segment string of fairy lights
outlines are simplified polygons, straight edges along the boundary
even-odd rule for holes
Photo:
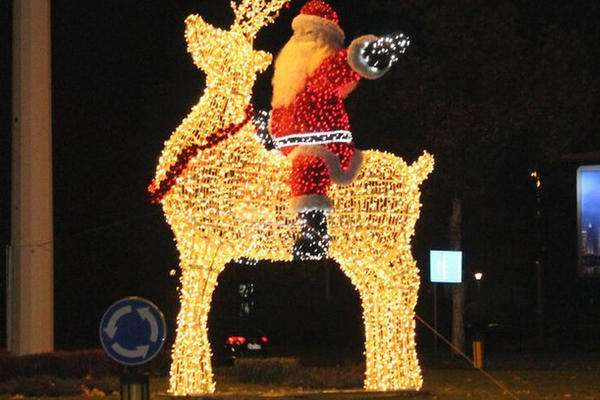
[[[288,0],[244,0],[231,4],[236,18],[229,30],[214,28],[197,15],[186,18],[186,36],[189,51],[198,67],[206,73],[206,87],[198,103],[166,142],[150,191],[169,186],[158,199],[174,234],[181,267],[180,311],[177,318],[177,333],[172,353],[169,392],[174,395],[190,395],[215,392],[207,322],[213,293],[219,275],[227,262],[237,259],[291,260],[290,251],[300,231],[297,215],[289,209],[291,190],[287,182],[292,170],[291,161],[278,151],[268,151],[259,139],[248,109],[256,74],[266,68],[271,60],[271,54],[253,49],[253,39],[261,28],[274,20],[278,11]],[[420,185],[433,168],[433,157],[425,153],[411,165],[389,153],[364,150],[362,167],[353,183],[345,187],[332,185],[328,194],[334,205],[328,221],[329,248],[328,255],[336,260],[360,293],[363,308],[366,366],[364,386],[368,390],[419,389],[423,383],[415,347],[414,312],[419,283],[418,268],[412,256],[410,245],[420,210]]]
[[[404,54],[410,43],[408,36],[403,33],[399,33],[389,36],[384,36],[376,40],[369,43],[362,49],[362,53],[368,65],[372,68],[374,73],[384,69],[388,68],[399,60],[399,55]]]

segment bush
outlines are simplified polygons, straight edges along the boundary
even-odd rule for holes
[[[296,358],[243,358],[241,359],[236,359],[234,364],[233,371],[234,374],[240,382],[250,383],[271,384],[280,384],[291,379],[299,369],[299,360]]]
[[[243,358],[235,360],[234,368],[226,371],[220,370],[220,375],[227,375],[232,376],[240,382],[266,384],[283,384],[287,386],[315,389],[322,389],[326,388],[337,389],[362,388],[364,378],[364,365],[328,367],[301,367],[298,358]]]
[[[327,367],[307,367],[300,369],[287,380],[286,384],[290,386],[314,389],[341,389],[362,388],[364,377],[364,366],[359,365],[353,366]]]
[[[65,351],[16,357],[5,355],[0,355],[0,381],[6,381],[17,376],[22,377],[46,375],[68,378],[83,378],[87,376],[100,377],[123,375],[127,368],[110,359],[103,350],[99,349],[91,350]],[[169,350],[164,348],[153,360],[139,368],[140,371],[163,375],[168,373],[170,361]]]
[[[31,397],[36,397],[47,396],[51,397],[58,396],[76,396],[80,395],[87,396],[104,397],[104,395],[119,391],[119,378],[81,378],[77,379],[61,378],[43,375],[34,377],[15,377],[4,382],[0,382],[0,394],[19,394]]]
[[[108,377],[100,378],[88,377],[82,381],[80,387],[82,386],[86,388],[91,390],[96,389],[101,391],[107,394],[120,391],[120,385],[119,378],[115,377]]]
[[[72,380],[46,376],[39,376],[37,377],[25,377],[13,378],[5,382],[0,382],[0,393],[17,394],[21,394],[27,396],[58,396],[63,395],[70,396],[77,395],[81,393],[78,382]]]

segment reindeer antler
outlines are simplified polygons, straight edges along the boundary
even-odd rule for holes
[[[239,4],[234,1],[231,2],[231,6],[234,12],[235,18],[233,26],[238,26],[247,36],[254,37],[261,28],[273,22],[277,18],[279,11],[289,0],[243,0]]]

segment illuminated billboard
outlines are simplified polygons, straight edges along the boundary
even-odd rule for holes
[[[436,283],[461,283],[462,279],[462,251],[450,251],[430,250],[430,281]]]
[[[600,277],[600,165],[595,166],[581,166],[577,171],[578,238],[579,272],[580,276],[589,276]]]

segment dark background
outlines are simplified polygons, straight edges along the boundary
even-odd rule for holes
[[[397,2],[332,0],[348,38],[369,32],[382,33],[402,29],[414,39],[405,63],[401,62],[384,78],[362,84],[347,102],[359,147],[392,151],[412,163],[425,148],[437,156],[436,170],[423,187],[423,206],[414,241],[414,254],[422,271],[421,297],[416,312],[428,321],[432,321],[432,287],[428,280],[428,251],[449,247],[448,222],[457,173],[466,176],[468,189],[463,204],[463,248],[469,304],[477,295],[471,273],[484,272],[481,294],[487,316],[507,328],[498,345],[523,349],[531,344],[535,328],[536,286],[535,260],[541,256],[544,268],[544,321],[548,347],[589,349],[600,331],[598,280],[577,278],[575,194],[575,172],[581,157],[565,155],[600,151],[597,127],[599,31],[600,6],[592,0],[570,4],[560,1],[447,1]],[[183,20],[196,12],[215,25],[227,27],[232,17],[228,1],[205,0],[143,1],[52,1],[52,13],[56,348],[61,349],[97,347],[98,322],[109,304],[133,294],[151,299],[164,311],[173,338],[178,299],[177,252],[159,206],[151,205],[146,191],[164,142],[202,94],[204,79],[186,52]],[[240,324],[238,284],[251,281],[257,289],[252,323],[261,326],[278,345],[302,348],[337,345],[361,351],[362,333],[359,296],[333,262],[303,264],[262,262],[254,267],[230,265],[221,276],[210,318],[211,336],[219,339]],[[0,203],[0,235],[2,244],[10,244],[10,147],[11,1],[0,3]],[[290,23],[303,2],[294,1],[275,24],[261,31],[255,47],[276,53],[291,34]],[[268,109],[271,69],[257,79],[254,101],[256,108]],[[439,288],[441,333],[450,334],[450,300],[448,288]],[[452,136],[462,128],[447,129],[448,137],[437,134],[448,121],[461,121],[474,127],[472,136]],[[536,185],[529,175],[534,168],[542,173],[541,219],[536,220]],[[0,345],[5,346],[5,279],[1,280]],[[511,60],[507,69],[476,75],[497,63],[495,57]],[[418,338],[421,348],[431,349],[431,335],[419,325]],[[472,111],[445,117],[455,104],[475,104]],[[462,45],[453,48],[446,32],[455,32]],[[527,66],[541,76],[528,85]],[[330,296],[326,296],[325,269],[330,269]],[[473,82],[489,82],[502,85],[471,88]],[[476,108],[494,96],[495,106]],[[529,103],[514,93],[532,93]],[[545,62],[547,56],[563,60],[564,64]],[[499,104],[505,111],[485,114]],[[507,25],[514,38],[501,33]],[[482,32],[492,36],[476,42]],[[438,82],[428,76],[448,76]],[[441,102],[434,96],[447,91]],[[541,49],[540,56],[526,56]]]

